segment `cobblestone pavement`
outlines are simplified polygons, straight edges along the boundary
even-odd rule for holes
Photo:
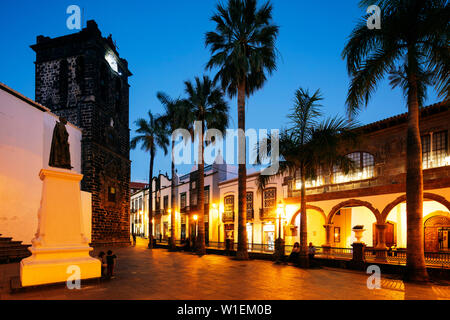
[[[339,269],[331,269],[327,268],[306,270],[286,265],[277,265],[269,261],[252,261],[242,262],[223,256],[208,255],[201,258],[189,253],[170,253],[162,249],[150,251],[145,248],[145,244],[142,239],[136,247],[115,249],[118,259],[116,274],[114,279],[84,286],[79,290],[71,290],[61,287],[27,291],[11,295],[8,291],[7,280],[12,276],[19,274],[19,264],[0,265],[0,299],[88,299],[120,299],[181,300],[307,300],[349,300],[353,299],[364,300],[389,299],[450,299],[450,286],[407,284],[395,279],[383,278],[381,282],[382,290],[369,290],[366,285],[368,277],[365,273]]]

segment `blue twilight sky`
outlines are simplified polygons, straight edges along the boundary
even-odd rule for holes
[[[210,54],[204,45],[205,32],[214,30],[214,24],[209,20],[215,8],[217,0],[175,0],[169,1],[151,0],[141,1],[133,0],[125,1],[43,0],[39,1],[25,0],[2,0],[0,14],[0,32],[2,43],[0,54],[0,81],[34,99],[34,53],[28,46],[35,43],[37,34],[54,37],[76,32],[66,29],[66,8],[73,3],[83,8],[83,27],[86,20],[95,19],[104,36],[111,34],[117,43],[121,57],[128,60],[130,69],[134,75],[130,79],[130,125],[133,137],[135,119],[145,117],[148,109],[158,114],[162,109],[156,98],[156,91],[163,91],[174,97],[183,95],[183,81],[202,74]],[[286,125],[286,115],[291,107],[294,93],[297,88],[302,87],[312,90],[321,89],[324,96],[324,109],[329,115],[345,114],[345,101],[349,80],[341,53],[347,38],[358,19],[365,14],[365,10],[359,8],[357,0],[336,1],[332,0],[313,1],[301,0],[272,0],[274,8],[274,22],[280,26],[280,33],[276,44],[280,53],[278,69],[262,89],[248,100],[246,120],[247,128],[279,128]],[[378,90],[366,111],[361,114],[358,120],[362,123],[372,122],[406,111],[405,102],[399,89],[392,91],[385,82]],[[146,181],[148,176],[148,155],[139,150],[131,151],[132,169],[132,181]],[[170,159],[159,152],[154,171],[170,172]],[[236,100],[231,100],[231,128],[237,127],[237,113]],[[427,104],[436,102],[436,94],[431,91]]]

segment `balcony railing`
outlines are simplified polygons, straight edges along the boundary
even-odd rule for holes
[[[275,207],[271,208],[260,208],[260,219],[275,219],[277,218],[276,209]]]
[[[190,209],[190,207],[188,206],[184,206],[186,207],[180,208],[180,213],[184,214],[189,213]]]
[[[235,215],[234,211],[227,211],[223,213],[223,222],[234,222],[234,219]]]

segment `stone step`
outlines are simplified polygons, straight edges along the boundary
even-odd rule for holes
[[[13,241],[11,237],[0,237],[0,263],[9,263],[13,261],[18,261],[31,255],[31,254],[27,248],[31,245],[23,245],[21,241]]]
[[[29,251],[27,249],[23,248],[11,248],[3,249],[5,248],[0,248],[0,256],[5,256],[9,254],[25,253],[29,253]]]
[[[23,246],[22,243],[22,241],[12,241],[8,242],[0,242],[0,248],[9,247],[19,247]]]

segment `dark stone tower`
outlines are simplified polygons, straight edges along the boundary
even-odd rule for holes
[[[38,35],[36,44],[30,47],[36,52],[36,85],[35,100],[51,109],[54,113],[65,117],[72,123],[83,129],[82,152],[82,191],[92,192],[92,242],[96,245],[120,245],[129,244],[129,191],[130,171],[129,148],[129,91],[128,78],[131,74],[126,60],[120,58],[111,36],[104,38],[94,21],[87,21],[87,27],[77,33],[53,39]]]

